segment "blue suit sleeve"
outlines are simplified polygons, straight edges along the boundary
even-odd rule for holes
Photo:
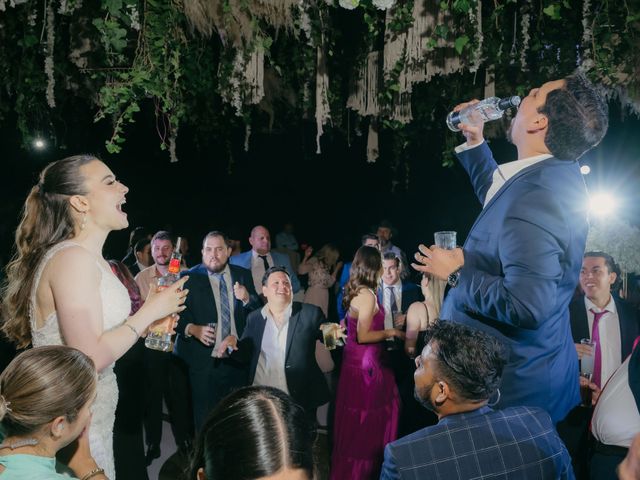
[[[397,468],[396,462],[391,449],[391,444],[387,444],[384,451],[384,461],[380,477],[380,480],[400,480],[400,475]]]
[[[299,280],[292,266],[288,255],[284,254],[279,254],[278,257],[279,260],[290,274],[293,293],[297,293],[301,289],[301,285]],[[273,251],[271,256],[274,256]]]
[[[493,173],[498,166],[494,159],[491,151],[485,141],[478,146],[471,148],[457,154],[460,163],[467,172],[469,176],[476,194],[481,204],[484,204],[487,193],[493,181]]]
[[[457,295],[458,300],[465,308],[504,323],[527,329],[537,329],[554,313],[556,293],[563,276],[564,255],[569,239],[568,221],[553,191],[539,187],[532,188],[528,186],[520,194],[517,202],[513,202],[505,217],[498,239],[498,252],[502,269],[501,274],[492,274],[473,267],[484,263],[478,250],[465,251],[465,265],[461,271]]]

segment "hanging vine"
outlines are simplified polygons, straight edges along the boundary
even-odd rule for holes
[[[57,119],[73,101],[83,101],[95,114],[95,121],[110,122],[113,130],[105,142],[109,153],[121,152],[130,125],[143,107],[152,106],[160,146],[174,162],[180,153],[179,131],[195,135],[197,145],[218,134],[228,144],[231,130],[244,128],[243,145],[250,146],[250,133],[277,131],[296,123],[319,124],[318,131],[350,134],[354,124],[349,116],[375,117],[370,137],[394,148],[370,147],[371,152],[391,153],[390,164],[406,164],[407,145],[417,141],[413,133],[427,127],[418,122],[434,122],[432,129],[441,128],[441,109],[473,96],[483,95],[484,70],[491,68],[495,92],[522,93],[535,85],[581,68],[630,111],[640,113],[640,63],[637,53],[640,42],[640,10],[627,1],[559,0],[442,0],[436,3],[413,0],[108,0],[99,3],[76,0],[0,0],[0,43],[11,48],[0,49],[0,122],[12,112],[26,149],[34,135],[64,136]]]

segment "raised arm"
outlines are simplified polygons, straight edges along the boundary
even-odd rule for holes
[[[184,279],[161,292],[150,297],[135,315],[121,319],[127,323],[108,331],[103,330],[103,308],[100,289],[101,276],[108,273],[100,270],[93,255],[82,248],[69,248],[62,251],[52,259],[49,266],[48,281],[56,310],[61,332],[66,344],[82,351],[92,357],[99,372],[122,356],[135,342],[139,334],[144,332],[152,322],[175,312],[182,311],[184,299],[187,291],[180,292]]]

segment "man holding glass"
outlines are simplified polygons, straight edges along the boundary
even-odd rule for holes
[[[441,310],[441,318],[465,324],[485,331],[499,338],[509,349],[509,360],[505,368],[500,408],[517,405],[538,406],[547,410],[555,423],[562,419],[579,401],[577,356],[571,335],[567,308],[577,283],[588,228],[586,215],[587,195],[577,159],[601,141],[608,127],[608,106],[584,75],[574,74],[565,79],[552,81],[532,90],[523,101],[511,124],[510,139],[517,149],[519,160],[498,166],[484,138],[482,125],[462,124],[461,129],[468,141],[457,149],[458,158],[469,175],[483,209],[472,228],[463,247],[450,250],[420,245],[415,268],[447,280],[451,287]]]

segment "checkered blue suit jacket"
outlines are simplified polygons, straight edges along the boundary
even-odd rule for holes
[[[429,479],[460,480],[482,479],[503,480],[525,480],[574,479],[570,456],[560,439],[548,414],[543,409],[527,407],[513,407],[502,410],[493,410],[487,406],[474,411],[445,417],[436,425],[421,430],[387,445],[384,454],[384,463],[380,480],[400,479],[405,480]]]

